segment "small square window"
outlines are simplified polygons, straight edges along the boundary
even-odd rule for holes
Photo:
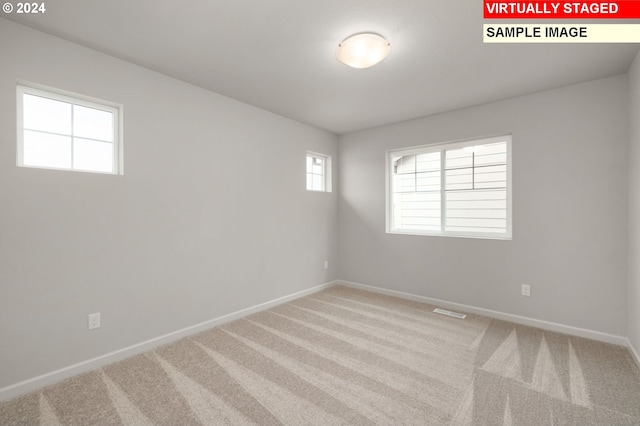
[[[328,156],[320,154],[308,152],[307,154],[306,161],[307,191],[331,192],[331,180],[330,176],[331,166],[331,158]]]
[[[23,167],[45,168],[114,174],[121,174],[120,107],[98,101],[79,98],[56,92],[17,85],[17,126],[18,132],[17,165]]]

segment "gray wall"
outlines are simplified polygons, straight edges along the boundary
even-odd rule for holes
[[[629,267],[628,310],[628,337],[636,352],[640,355],[640,55],[639,53],[628,72],[630,89],[630,129],[629,174],[629,255],[628,259]]]
[[[96,52],[0,19],[0,334],[3,343],[0,352],[0,388],[42,374],[235,311],[334,280],[336,276],[337,193],[312,193],[305,191],[305,151],[310,150],[332,155],[336,164],[337,138],[332,135]],[[124,104],[124,176],[31,169],[16,167],[16,79],[24,80]],[[87,314],[102,312],[102,329],[87,331]],[[324,259],[330,260],[330,270],[324,270]]]
[[[628,119],[627,78],[623,75],[345,135],[339,138],[339,222],[340,278],[346,280],[597,331],[626,336],[627,254],[627,171]],[[513,241],[385,234],[385,151],[395,148],[507,133],[513,133]],[[520,296],[520,284],[531,284],[531,298]]]

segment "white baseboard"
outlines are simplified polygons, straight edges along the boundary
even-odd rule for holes
[[[639,353],[628,338],[627,339],[627,347],[628,347],[631,354],[638,367],[639,369],[640,367],[640,355]]]
[[[609,334],[532,318],[520,316],[472,306],[408,293],[341,280],[337,280],[335,284],[340,284],[345,286],[397,297],[426,303],[450,309],[471,313],[515,323],[590,339],[618,345],[630,347],[630,343],[626,337]],[[635,354],[637,361],[638,356]]]
[[[294,293],[185,328],[115,351],[32,378],[8,386],[0,389],[0,401],[4,401],[58,382],[73,376],[100,368],[104,366],[144,352],[211,328],[270,308],[307,295],[315,293],[335,285],[341,285],[387,295],[421,302],[516,323],[628,347],[633,358],[640,368],[640,355],[628,338],[590,330],[501,312],[423,296],[341,280],[337,280],[316,286],[309,289]]]
[[[0,401],[4,401],[58,382],[67,378],[83,373],[97,369],[132,356],[137,355],[155,348],[211,328],[273,307],[304,296],[315,293],[335,285],[337,281],[333,281],[294,293],[266,302],[188,327],[121,349],[75,364],[35,377],[5,387],[0,389]]]

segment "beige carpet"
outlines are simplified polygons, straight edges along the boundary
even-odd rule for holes
[[[4,425],[90,425],[130,424],[135,425],[242,424],[333,425],[446,425],[601,425],[640,424],[640,372],[625,348],[471,315],[461,320],[432,313],[432,306],[338,286],[193,336],[169,345],[0,404],[0,423]]]

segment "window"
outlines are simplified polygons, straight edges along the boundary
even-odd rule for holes
[[[120,129],[119,124],[120,108],[109,104],[72,97],[64,94],[18,85],[17,90],[17,120],[18,138],[17,161],[18,166],[117,174],[122,172],[120,165]]]
[[[511,135],[484,139],[388,151],[387,233],[396,233],[506,239],[511,239],[512,231],[511,204]]]
[[[331,192],[331,157],[325,155],[309,152],[307,152],[306,161],[307,190],[310,191]]]

